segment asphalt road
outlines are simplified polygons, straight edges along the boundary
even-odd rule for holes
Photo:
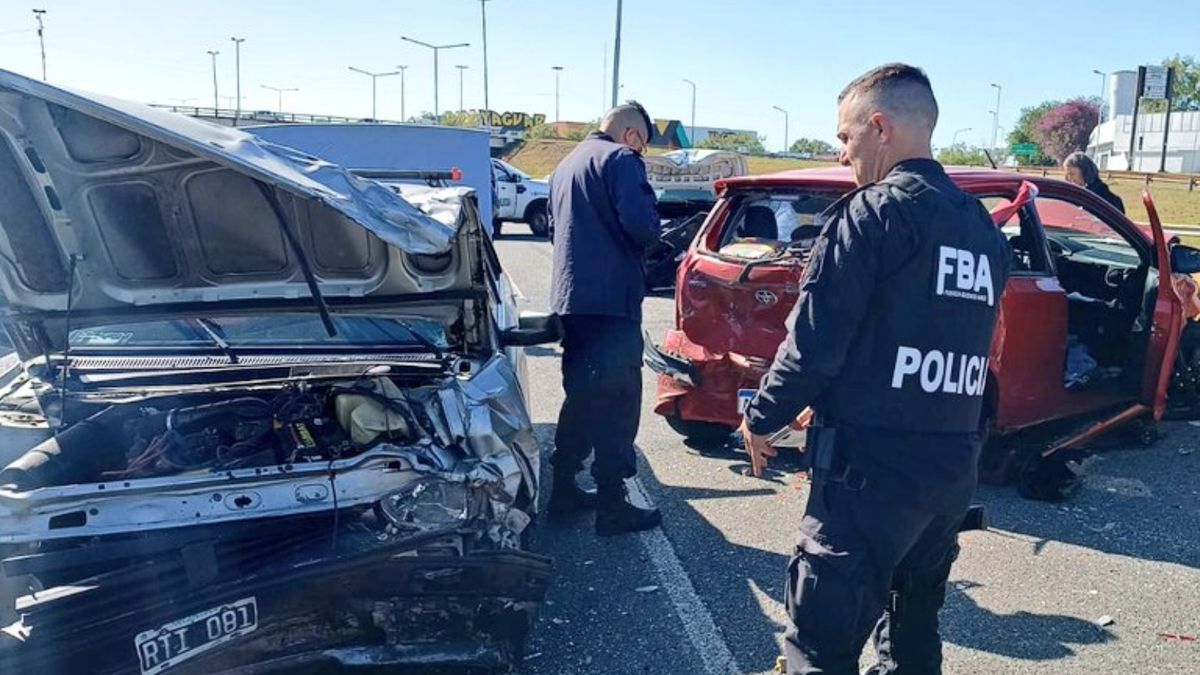
[[[1186,638],[1200,635],[1200,428],[1173,422],[1157,446],[1108,450],[1091,467],[1085,487],[1063,506],[1024,501],[1011,489],[982,487],[977,500],[987,506],[992,530],[965,534],[942,619],[947,674],[1200,673],[1200,642]],[[645,369],[638,483],[665,514],[662,530],[599,540],[593,534],[590,516],[540,524],[534,536],[535,549],[556,558],[557,578],[519,672],[526,675],[713,673],[769,673],[779,652],[785,617],[781,601],[784,569],[808,490],[787,461],[773,460],[777,471],[763,480],[750,476],[743,457],[733,453],[700,454],[686,447],[652,410],[654,377]],[[496,246],[528,309],[547,307],[551,255],[550,244],[521,236],[522,227],[514,224]],[[558,346],[531,349],[532,415],[546,454],[550,451],[561,395]],[[673,321],[673,300],[654,296],[645,303],[645,328],[658,339]],[[1097,621],[1107,615],[1113,623],[1102,628]],[[868,645],[863,663],[873,656]]]

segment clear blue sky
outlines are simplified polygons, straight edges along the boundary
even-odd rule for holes
[[[934,144],[948,144],[956,128],[974,128],[959,139],[979,144],[990,138],[995,92],[990,83],[1002,84],[1000,124],[1009,128],[1021,108],[1047,99],[1099,94],[1100,78],[1091,71],[1128,69],[1178,53],[1200,53],[1200,4],[1193,0],[1065,0],[834,2],[747,0],[626,0],[621,65],[622,98],[638,98],[655,117],[690,120],[690,88],[680,80],[688,77],[698,84],[697,124],[756,129],[773,149],[782,143],[783,123],[773,104],[790,110],[790,137],[811,136],[834,142],[835,96],[847,81],[878,63],[899,60],[922,66],[932,78],[942,112]],[[357,116],[370,114],[370,80],[347,69],[348,65],[381,72],[407,63],[407,114],[433,109],[432,52],[399,40],[401,34],[434,43],[471,42],[470,48],[442,53],[440,102],[443,108],[458,108],[458,64],[466,64],[465,106],[474,109],[484,103],[479,0],[373,1],[257,0],[188,2],[128,0],[5,0],[0,6],[0,67],[35,76],[41,72],[31,7],[45,8],[48,71],[51,82],[148,102],[212,105],[212,77],[208,50],[217,48],[220,95],[234,93],[233,35],[247,38],[242,47],[242,85],[245,109],[275,109],[276,95],[260,85],[300,88],[285,98],[285,110]],[[588,120],[600,116],[611,86],[602,71],[607,43],[610,64],[616,0],[494,0],[488,3],[490,99],[492,109],[554,114],[553,65],[562,65],[561,106],[563,120]],[[379,80],[379,118],[400,117],[400,81],[395,77]]]

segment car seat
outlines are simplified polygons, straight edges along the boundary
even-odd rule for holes
[[[759,205],[752,205],[747,208],[743,222],[738,233],[740,238],[756,238],[772,240],[778,240],[778,228],[774,211],[770,207]]]

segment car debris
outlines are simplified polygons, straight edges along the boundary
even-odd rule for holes
[[[21,361],[21,372],[0,390],[0,622],[0,672],[179,673],[256,673],[288,667],[391,666],[416,663],[503,669],[518,658],[553,574],[550,559],[523,550],[538,498],[539,448],[527,410],[523,347],[558,338],[552,316],[520,316],[469,189],[415,185],[385,186],[299,152],[183,116],[65,90],[0,70],[0,225],[10,246],[0,272],[1,320]]]
[[[1112,616],[1107,615],[1103,615],[1096,620],[1096,625],[1103,627],[1107,627],[1113,625],[1115,621]]]

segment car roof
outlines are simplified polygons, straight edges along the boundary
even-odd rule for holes
[[[726,179],[718,185],[718,189],[725,188],[734,189],[811,186],[831,187],[849,190],[856,186],[850,167],[834,166],[817,168],[792,170],[763,175],[734,177]],[[1057,179],[1010,171],[971,167],[948,166],[944,168],[954,182],[965,190],[974,191],[995,187],[1018,185],[1027,180],[1041,184],[1052,183],[1066,183]]]

